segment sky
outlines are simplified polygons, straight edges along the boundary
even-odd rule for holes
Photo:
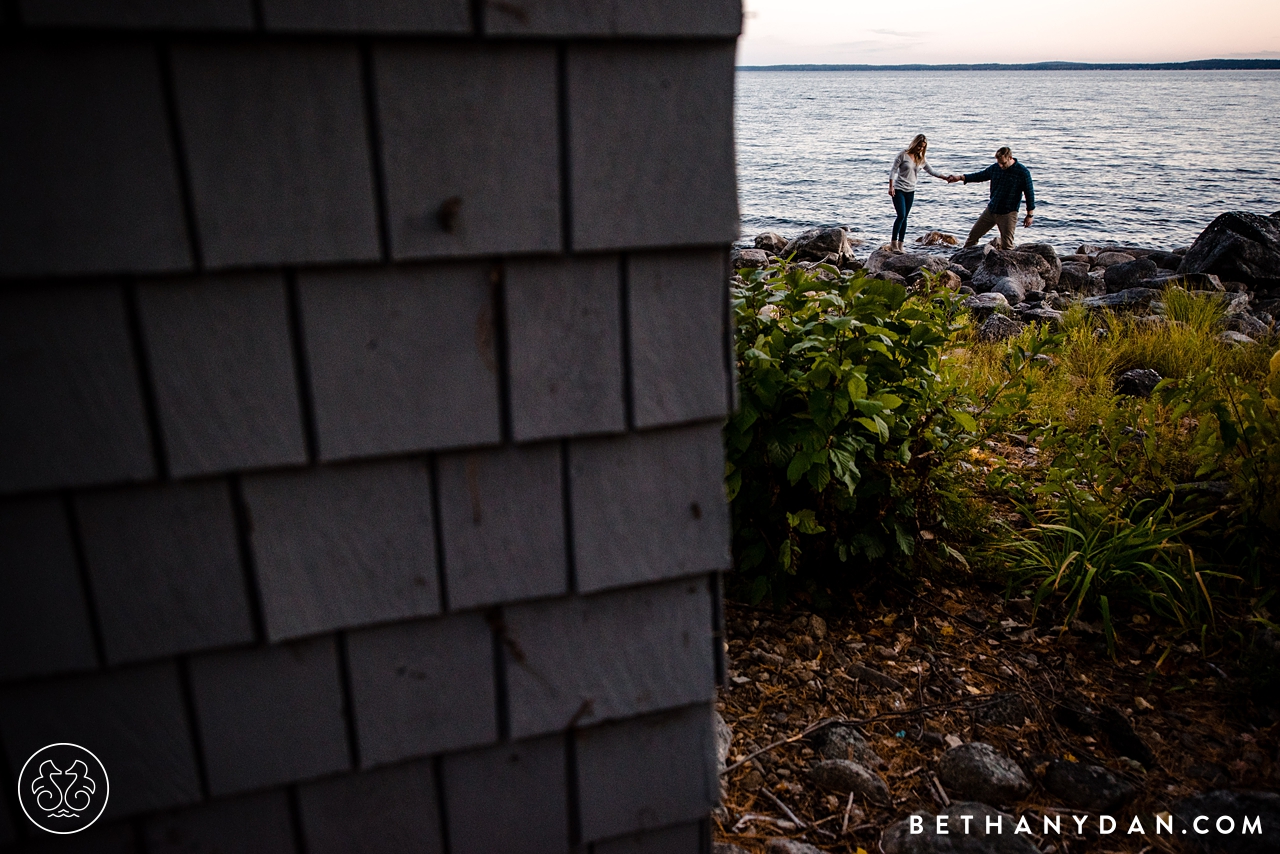
[[[881,0],[745,0],[745,34],[739,44],[739,65],[950,63],[1069,61],[1096,62],[1160,62],[1215,58],[1280,58],[1280,0],[1024,0],[1020,2],[981,0],[920,0],[892,3]]]

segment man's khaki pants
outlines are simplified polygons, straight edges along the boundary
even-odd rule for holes
[[[998,228],[999,234],[998,248],[1004,250],[1010,250],[1014,248],[1014,235],[1018,215],[1017,211],[1006,214],[995,215],[989,209],[984,211],[975,224],[969,234],[965,244],[966,248],[973,246],[994,227]]]

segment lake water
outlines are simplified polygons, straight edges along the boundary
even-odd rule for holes
[[[1018,242],[1048,242],[1067,252],[1084,242],[1116,241],[1169,249],[1189,244],[1218,213],[1233,209],[1269,214],[1280,209],[1280,147],[1275,126],[1280,117],[1280,72],[1080,71],[883,72],[869,71],[824,72],[738,71],[737,76],[737,153],[743,239],[770,229],[790,237],[809,226],[842,225],[873,245],[888,241],[894,215],[887,189],[889,164],[917,132],[929,136],[928,163],[942,174],[978,171],[993,162],[994,149],[1006,144],[1032,173],[1037,200],[1035,227],[1028,232],[1019,227]],[[988,184],[950,185],[922,174],[909,224],[908,242],[928,230],[942,230],[962,240],[986,204]]]

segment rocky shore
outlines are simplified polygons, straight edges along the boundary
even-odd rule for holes
[[[1174,285],[1221,300],[1225,310],[1221,341],[1240,345],[1276,334],[1280,303],[1280,211],[1267,216],[1244,212],[1227,212],[1217,217],[1189,247],[1162,249],[1115,244],[1085,244],[1064,255],[1048,243],[1023,244],[1004,252],[989,244],[945,252],[956,240],[934,231],[920,238],[915,251],[897,251],[882,245],[863,259],[856,254],[861,244],[841,228],[815,228],[789,239],[771,231],[756,236],[753,247],[733,250],[733,269],[760,268],[785,258],[808,268],[829,265],[843,271],[864,270],[875,277],[913,286],[928,272],[969,298],[963,303],[981,320],[980,336],[994,339],[1016,335],[1027,323],[1058,324],[1064,311],[1078,303],[1091,310],[1109,310],[1136,314],[1153,324],[1174,322],[1165,317],[1161,300],[1164,289]]]

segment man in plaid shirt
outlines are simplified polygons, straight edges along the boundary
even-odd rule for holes
[[[1009,147],[1001,147],[995,154],[996,163],[981,171],[961,176],[948,176],[948,182],[962,181],[966,184],[974,182],[991,182],[989,204],[973,227],[965,244],[965,248],[973,246],[995,226],[999,231],[998,248],[1008,250],[1014,247],[1014,236],[1019,208],[1025,193],[1027,211],[1022,227],[1027,228],[1032,226],[1035,204],[1033,184],[1029,170],[1013,157]]]

